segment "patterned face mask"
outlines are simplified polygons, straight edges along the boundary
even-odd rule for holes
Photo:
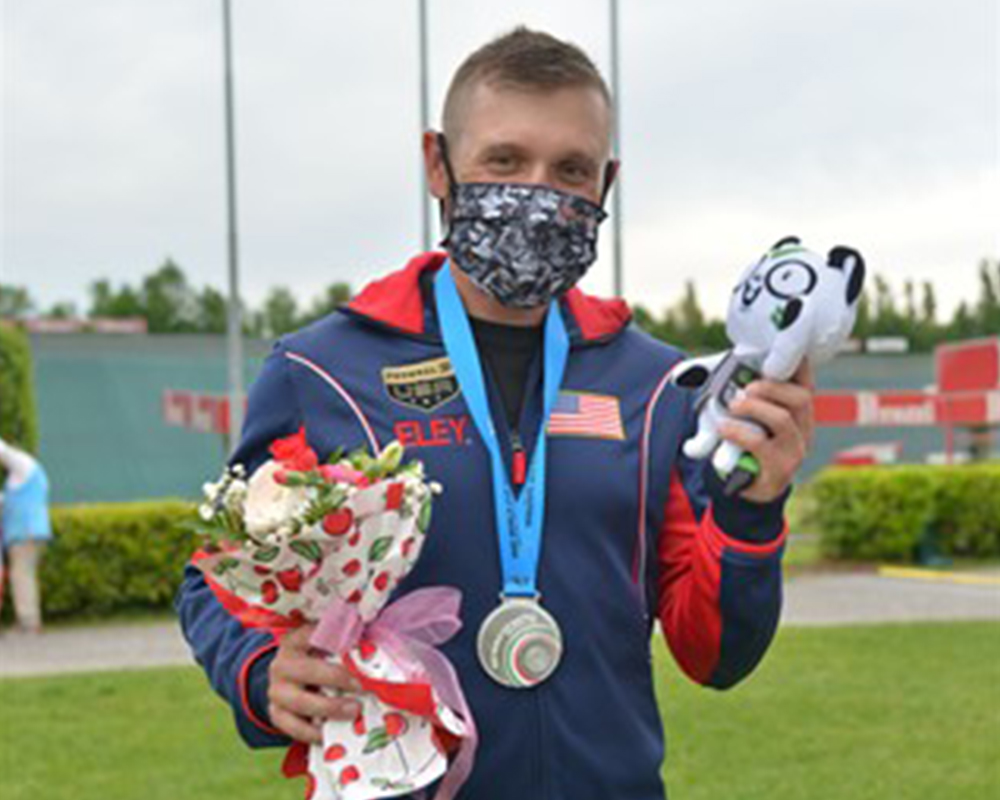
[[[563,294],[575,285],[595,260],[598,226],[608,216],[601,207],[581,197],[540,185],[508,183],[458,183],[454,179],[442,136],[439,140],[451,185],[451,208],[447,218],[446,244],[453,261],[482,290],[504,305],[519,308],[538,307]]]

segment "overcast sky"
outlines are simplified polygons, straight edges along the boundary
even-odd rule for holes
[[[898,287],[907,278],[934,281],[944,309],[976,296],[978,259],[1000,256],[1000,168],[998,164],[998,0],[699,0],[620,0],[625,294],[657,311],[677,300],[685,279],[695,279],[705,306],[718,314],[740,269],[778,238],[794,232],[819,251],[840,243],[854,245]],[[3,0],[2,282],[26,285],[43,307],[66,298],[86,310],[88,284],[99,276],[134,283],[169,256],[179,262],[195,285],[226,286],[221,24],[221,0]],[[404,262],[420,249],[416,0],[353,3],[324,0],[234,0],[241,264],[244,295],[254,305],[278,283],[307,299],[335,280],[361,283]],[[607,74],[609,52],[607,0],[540,0],[484,3],[430,0],[432,122],[436,125],[448,79],[467,52],[521,22],[581,44]],[[612,226],[602,231],[602,258],[584,281],[586,290],[611,293]]]

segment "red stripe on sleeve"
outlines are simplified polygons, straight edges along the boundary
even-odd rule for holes
[[[250,669],[259,658],[278,647],[278,641],[272,641],[251,653],[244,661],[237,679],[238,692],[244,713],[251,722],[263,731],[270,734],[285,736],[284,732],[266,723],[255,714],[249,701],[248,686],[248,678]]]
[[[719,659],[722,629],[722,623],[719,599],[721,550],[711,546],[713,542],[701,533],[707,526],[709,515],[699,523],[677,471],[673,469],[659,539],[658,554],[659,560],[658,615],[671,651],[682,670],[693,680],[703,684],[708,682]]]

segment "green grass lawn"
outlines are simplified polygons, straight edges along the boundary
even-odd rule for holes
[[[660,696],[669,744],[664,771],[672,800],[993,800],[1000,797],[1000,623],[958,623],[856,628],[782,630],[765,664],[745,685],[723,694],[697,688],[681,678],[658,642],[657,663]],[[0,680],[0,797],[8,800],[299,800],[302,784],[278,776],[279,752],[251,752],[240,746],[225,707],[212,695],[200,673],[190,667],[64,677]]]

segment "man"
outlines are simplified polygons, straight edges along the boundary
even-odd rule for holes
[[[463,591],[463,631],[443,648],[456,666],[481,734],[475,769],[460,797],[490,799],[650,800],[662,797],[663,736],[653,688],[649,638],[658,616],[673,654],[687,674],[702,684],[726,689],[754,669],[771,640],[779,617],[783,503],[811,431],[810,393],[802,385],[751,385],[735,411],[767,426],[769,437],[735,425],[725,435],[758,457],[762,473],[741,497],[726,497],[713,475],[678,452],[694,425],[691,398],[665,381],[681,354],[630,326],[624,303],[597,300],[572,287],[592,261],[601,204],[618,167],[609,156],[612,125],[610,94],[591,60],[572,45],[521,28],[471,54],[454,77],[445,102],[443,135],[425,134],[423,144],[430,190],[443,203],[448,252],[419,255],[406,268],[368,286],[347,308],[279,342],[252,391],[242,443],[234,459],[253,469],[266,458],[266,444],[303,426],[321,457],[339,447],[378,446],[398,437],[444,487],[421,560],[399,590],[449,584]],[[219,606],[197,572],[190,568],[178,604],[186,635],[215,687],[234,707],[237,726],[251,747],[320,740],[317,719],[355,717],[349,676],[309,652],[305,628],[276,643],[267,633],[245,630]],[[503,636],[507,612],[541,630],[544,646],[514,671],[490,659],[489,648]],[[545,510],[541,524],[517,503],[528,496]],[[532,547],[511,545],[517,535],[541,549],[537,563],[520,557]],[[317,687],[348,689],[346,698],[324,697]]]

